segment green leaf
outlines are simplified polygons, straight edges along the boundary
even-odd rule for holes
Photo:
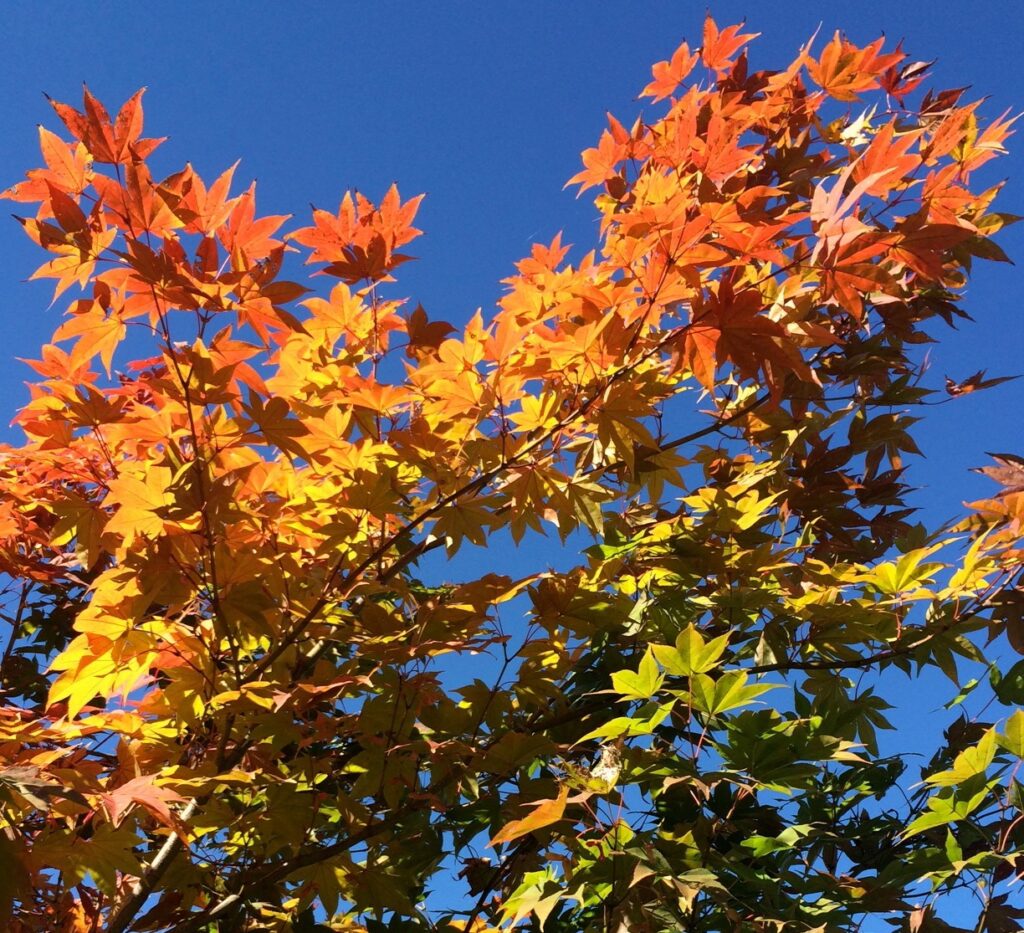
[[[982,681],[978,678],[973,678],[964,684],[957,696],[944,705],[945,710],[951,709],[963,702],[974,690]]]
[[[698,674],[691,679],[690,699],[694,708],[710,715],[723,713],[747,705],[759,696],[778,686],[777,684],[761,684],[745,685],[749,675],[740,671],[733,671],[724,674],[716,681],[704,674]]]
[[[961,793],[953,793],[949,787],[945,787],[927,801],[928,810],[909,824],[903,834],[905,839],[931,828],[956,822],[965,819],[989,796],[990,786],[982,783],[979,789],[968,795]],[[972,782],[972,788],[979,786],[977,782]]]
[[[962,784],[986,771],[994,758],[996,741],[994,729],[989,729],[976,745],[966,748],[956,756],[952,769],[940,772],[925,778],[926,783],[938,786],[952,786]]]
[[[966,244],[968,252],[972,255],[984,259],[1012,264],[1012,261],[1002,248],[991,239],[984,237],[977,237]]]
[[[954,809],[952,794],[947,794],[942,796],[934,796],[928,800],[928,810],[910,823],[904,832],[904,838],[908,838],[932,828],[956,822],[957,815]]]
[[[807,825],[792,825],[775,837],[755,835],[749,837],[740,844],[744,847],[751,849],[757,857],[762,857],[776,851],[792,849],[804,837],[810,832],[811,827]]]
[[[951,865],[961,861],[963,857],[962,851],[955,837],[951,831],[947,830],[946,838],[944,847],[948,859]]]
[[[664,680],[664,675],[659,672],[658,666],[650,649],[644,655],[640,662],[638,672],[624,670],[616,672],[611,675],[613,687],[616,693],[625,698],[646,700],[651,698],[660,688]]]
[[[1019,758],[1024,758],[1024,710],[1017,709],[1008,719],[1006,724],[1005,733],[999,735],[999,742],[1001,746]]]
[[[729,634],[723,635],[708,642],[704,640],[697,628],[691,624],[679,634],[673,647],[662,645],[652,645],[651,649],[660,664],[672,675],[687,677],[714,669],[728,646]]]
[[[660,705],[652,703],[645,704],[633,717],[617,717],[612,719],[580,738],[575,744],[597,738],[607,739],[631,736],[650,735],[659,724],[670,714],[674,701]]]
[[[1002,704],[1011,706],[1024,704],[1024,659],[1016,663],[1005,675],[1001,676],[997,670],[993,670],[990,676],[990,682],[997,697]]]

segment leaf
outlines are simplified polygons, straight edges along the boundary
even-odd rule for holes
[[[77,341],[71,351],[70,365],[79,366],[89,363],[95,356],[99,356],[108,375],[110,375],[113,355],[125,336],[127,329],[126,324],[116,312],[107,313],[101,306],[90,303],[85,310],[76,313],[65,322],[54,334],[53,338],[56,342],[73,339]]]
[[[283,397],[273,397],[266,401],[254,392],[250,392],[249,401],[244,410],[253,422],[260,441],[271,444],[281,450],[301,457],[305,457],[305,450],[299,439],[308,435],[308,430],[298,419],[294,418],[288,402]]]
[[[1004,487],[1000,494],[1005,495],[1017,492],[1024,491],[1024,458],[1013,454],[1002,453],[997,455],[990,452],[989,456],[996,460],[997,466],[974,468],[973,472],[980,473],[994,480]]]
[[[576,745],[593,739],[616,739],[626,736],[638,736],[649,735],[671,714],[673,702],[663,704],[651,703],[646,704],[632,716],[615,717],[589,732],[576,741]]]
[[[1017,709],[1007,720],[1004,733],[998,736],[999,744],[1019,758],[1024,758],[1024,711]]]
[[[665,677],[660,673],[650,648],[644,655],[639,664],[638,673],[627,670],[616,672],[611,675],[613,688],[623,698],[647,700],[657,693]]]
[[[989,679],[999,701],[1005,705],[1011,706],[1024,704],[1024,659],[1016,663],[1004,676],[997,669],[993,669]]]
[[[48,169],[47,181],[66,192],[75,195],[81,194],[86,186],[92,163],[86,152],[85,147],[70,145],[42,126],[39,126],[40,147]]]
[[[808,73],[815,82],[838,101],[854,101],[863,92],[879,85],[880,78],[888,69],[898,64],[904,56],[901,52],[879,54],[884,41],[880,39],[862,49],[842,38],[838,30],[817,61],[811,59],[808,64]]]
[[[131,544],[136,537],[155,538],[163,533],[166,521],[164,514],[174,500],[169,490],[171,482],[170,469],[153,467],[141,478],[125,474],[108,483],[109,492],[103,504],[115,505],[116,509],[104,528],[108,533],[121,535],[127,544]]]
[[[985,380],[985,370],[981,370],[959,382],[955,382],[947,376],[945,387],[947,394],[954,396],[964,395],[978,390],[987,389],[1021,377],[1017,376],[999,377]]]
[[[114,124],[101,103],[93,97],[86,86],[83,93],[84,112],[80,112],[67,105],[51,100],[51,104],[73,135],[82,141],[97,162],[113,164],[128,162],[138,156],[149,155],[162,140],[140,140],[143,123],[143,114],[141,99],[145,89],[140,89],[122,106]]]
[[[700,57],[699,52],[691,53],[688,44],[684,42],[676,50],[669,61],[660,61],[651,67],[653,79],[641,92],[642,96],[652,97],[657,102],[674,93],[677,88],[685,79],[692,70]]]
[[[729,70],[733,64],[732,57],[743,45],[760,35],[760,33],[740,34],[741,25],[732,25],[720,30],[709,13],[705,18],[703,33],[703,44],[701,50],[701,59],[706,67],[721,74]]]
[[[0,922],[8,926],[14,918],[14,900],[23,898],[26,893],[31,891],[31,882],[24,863],[20,846],[8,838],[6,834],[0,834]]]
[[[31,765],[12,765],[0,769],[0,783],[13,788],[33,806],[44,812],[50,809],[51,802],[55,799],[65,799],[89,808],[88,800],[79,792],[62,784],[54,778],[43,774],[38,767]]]
[[[984,787],[968,796],[957,796],[950,787],[945,787],[937,794],[927,800],[927,810],[911,822],[902,833],[905,839],[939,826],[947,826],[964,820],[980,805],[987,795],[987,791]]]
[[[107,826],[100,826],[86,839],[60,834],[53,834],[37,842],[31,853],[34,867],[52,866],[68,873],[70,877],[78,881],[91,877],[99,889],[112,895],[120,878],[126,875],[137,877],[141,876],[142,868],[133,850],[139,838],[126,830],[116,831]]]
[[[705,673],[715,668],[729,645],[729,635],[725,634],[706,642],[696,627],[692,623],[678,635],[674,647],[653,644],[650,649],[654,656],[670,675],[690,677],[695,674]]]
[[[406,327],[408,338],[406,353],[410,358],[419,358],[436,353],[444,339],[455,330],[447,321],[429,321],[422,305],[417,305],[407,321]]]
[[[513,821],[505,825],[491,840],[489,844],[491,847],[510,842],[531,832],[544,828],[560,821],[563,817],[569,793],[569,786],[562,786],[557,798],[540,801],[533,801],[528,804],[534,808],[529,815],[520,820]]]
[[[690,688],[690,701],[695,708],[709,715],[718,715],[749,704],[759,696],[780,685],[776,684],[757,684],[747,685],[747,675],[739,671],[733,671],[721,675],[716,681],[705,674],[697,674],[692,678]]]
[[[985,773],[995,754],[996,732],[990,728],[979,743],[961,751],[956,757],[951,769],[939,772],[925,778],[926,783],[938,786],[953,786],[966,783],[972,778]]]
[[[125,816],[133,806],[141,806],[163,825],[173,830],[184,843],[188,844],[188,829],[170,806],[184,802],[184,798],[174,791],[166,787],[158,786],[155,782],[158,775],[141,775],[121,785],[114,790],[101,795],[103,806],[112,825],[116,828],[120,826]]]

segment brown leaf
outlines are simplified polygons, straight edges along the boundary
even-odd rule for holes
[[[999,465],[984,467],[974,468],[973,471],[989,477],[1004,487],[998,495],[1006,495],[1017,492],[1024,491],[1024,457],[1013,454],[1003,453],[988,453]]]
[[[33,806],[44,811],[49,810],[49,802],[54,798],[63,798],[87,807],[89,803],[82,794],[61,784],[53,778],[43,775],[39,768],[32,765],[18,765],[0,769],[0,783],[12,787]]]
[[[1017,376],[998,377],[985,380],[985,370],[981,370],[961,381],[957,382],[947,376],[945,383],[945,389],[948,394],[954,397],[967,394],[979,390],[991,388],[1021,377]]]

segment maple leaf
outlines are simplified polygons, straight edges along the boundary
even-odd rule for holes
[[[1019,376],[999,377],[985,379],[985,370],[981,370],[958,382],[947,376],[945,382],[945,391],[953,397],[969,394],[975,391],[986,389],[1020,378]]]
[[[596,148],[587,149],[581,154],[585,169],[575,175],[566,182],[566,186],[579,183],[581,193],[591,187],[608,183],[613,179],[619,178],[619,166],[626,156],[626,146],[617,141],[610,132],[604,131]]]
[[[354,198],[346,192],[335,216],[323,210],[313,210],[314,227],[301,228],[291,235],[291,239],[314,250],[306,262],[325,262],[329,265],[321,271],[353,284],[363,279],[381,280],[398,265],[411,258],[393,251],[421,234],[419,230],[411,226],[424,195],[419,195],[402,204],[396,185],[391,185],[378,208],[358,192]]]
[[[372,353],[387,351],[390,333],[408,328],[408,324],[398,315],[398,304],[378,302],[373,308],[366,303],[362,292],[353,292],[347,283],[341,282],[333,287],[327,300],[315,296],[302,303],[312,314],[312,318],[303,325],[310,335],[323,340],[332,347],[343,337],[346,348]],[[421,321],[414,311],[415,327]],[[422,317],[425,323],[425,312]]]
[[[86,365],[96,356],[100,358],[109,377],[113,355],[126,333],[126,324],[116,310],[108,312],[96,302],[84,301],[79,303],[74,312],[54,334],[53,338],[56,342],[72,339],[76,341],[70,353],[69,366],[76,367]]]
[[[897,136],[896,121],[894,120],[880,129],[854,165],[853,179],[858,182],[872,176],[876,181],[863,192],[869,196],[884,197],[922,164],[921,156],[910,153],[910,148],[920,141],[923,134],[920,130],[905,132]]]
[[[168,468],[151,466],[141,477],[124,474],[108,482],[108,492],[103,504],[117,506],[105,527],[106,533],[121,535],[126,545],[130,545],[136,537],[155,538],[163,533],[166,520],[163,513],[173,500],[169,491],[171,472]]]
[[[558,797],[549,800],[531,801],[529,805],[535,808],[528,816],[508,823],[491,839],[489,845],[493,847],[512,841],[525,835],[556,823],[563,818],[569,795],[569,785],[563,785],[559,791]]]
[[[406,321],[406,330],[408,337],[408,343],[406,349],[406,355],[415,359],[436,355],[444,339],[454,331],[454,327],[446,321],[429,321],[422,305],[417,305]]]
[[[306,436],[308,432],[302,422],[292,416],[291,408],[285,398],[271,397],[265,400],[254,392],[250,392],[248,402],[244,407],[245,412],[253,422],[252,436],[256,443],[268,443],[287,453],[302,457],[306,455],[305,449],[298,439]]]
[[[183,843],[188,844],[188,831],[186,826],[172,809],[172,805],[184,803],[184,798],[174,791],[166,787],[158,786],[155,782],[159,775],[152,774],[137,777],[119,786],[112,791],[102,793],[100,797],[104,810],[114,828],[118,828],[133,806],[141,806],[161,824],[173,830]]]
[[[58,280],[54,294],[54,300],[75,283],[84,288],[94,272],[97,262],[116,237],[116,229],[98,229],[91,224],[70,233],[45,222],[18,218],[26,232],[57,257],[45,263],[31,275],[30,279],[53,278]]]
[[[673,94],[678,87],[687,77],[700,58],[700,52],[691,53],[688,43],[684,42],[676,49],[670,60],[657,62],[651,67],[653,80],[641,91],[641,96],[651,97],[657,102]]]
[[[815,188],[810,207],[810,217],[816,232],[826,243],[831,238],[842,237],[846,243],[854,235],[869,231],[868,226],[855,216],[854,210],[861,198],[884,177],[894,170],[888,167],[881,172],[862,178],[847,194],[846,185],[856,169],[856,162],[843,170],[834,181],[831,190],[826,190],[823,181]]]
[[[267,259],[275,251],[282,247],[283,241],[273,236],[290,215],[277,215],[258,217],[255,212],[255,200],[256,183],[252,182],[249,188],[234,200],[234,204],[226,221],[218,226],[216,232],[218,239],[235,259],[236,268],[247,269],[251,263]]]
[[[61,782],[50,776],[43,773],[36,765],[10,765],[0,768],[0,785],[5,785],[12,788],[28,801],[31,805],[42,811],[49,811],[51,802],[56,799],[65,799],[88,808],[88,800],[77,790],[64,786]]]
[[[906,56],[900,51],[880,55],[884,40],[880,38],[862,49],[847,40],[837,31],[831,41],[826,46],[818,60],[808,59],[808,72],[813,80],[836,100],[845,101],[856,101],[861,93],[879,86],[882,75]]]
[[[976,120],[972,114],[969,118],[966,134],[958,160],[964,173],[970,173],[999,155],[1006,153],[1005,142],[1012,134],[1010,127],[1020,118],[1020,114],[1011,117],[1009,109],[996,120],[992,121],[978,136]]]
[[[200,233],[207,237],[212,237],[231,216],[239,199],[228,197],[233,176],[239,163],[237,162],[228,169],[208,189],[189,164],[183,171],[166,179],[156,187],[161,198],[184,224],[187,232]]]
[[[120,109],[116,121],[112,121],[104,106],[84,86],[83,90],[84,112],[80,112],[65,104],[50,99],[50,103],[74,137],[83,143],[96,162],[112,164],[126,164],[146,158],[164,140],[160,139],[140,139],[143,123],[143,111],[141,101],[145,88],[138,90]]]
[[[948,250],[975,238],[974,230],[959,224],[925,223],[920,216],[913,216],[896,225],[898,236],[889,249],[890,256],[902,262],[919,274],[929,278],[941,280],[944,267],[948,259]]]
[[[904,65],[898,68],[896,64],[889,67],[880,80],[881,87],[902,105],[905,98],[920,86],[928,75],[928,70],[935,64],[935,60],[926,62],[918,61]],[[902,39],[897,45],[895,52],[902,53]]]
[[[164,238],[183,225],[160,195],[151,178],[146,164],[130,162],[124,169],[124,184],[97,173],[93,182],[100,195],[105,217],[119,228],[134,235],[146,232]]]
[[[425,195],[420,194],[402,204],[397,186],[392,184],[383,198],[377,215],[379,219],[375,226],[389,242],[391,248],[403,246],[420,235],[422,231],[411,226]]]
[[[731,70],[733,65],[733,56],[740,48],[751,40],[758,37],[761,33],[740,34],[743,24],[732,25],[720,30],[710,14],[705,17],[703,32],[703,44],[701,50],[701,59],[706,67],[714,71],[720,76]]]
[[[92,180],[92,158],[83,144],[68,144],[44,127],[39,126],[40,146],[47,168],[31,170],[27,174],[27,181],[16,184],[0,193],[0,197],[4,197],[21,202],[41,202],[46,201],[52,188],[77,196],[82,194]]]
[[[741,375],[752,379],[761,372],[775,393],[787,372],[792,372],[804,379],[814,379],[796,347],[789,339],[783,327],[763,313],[763,300],[757,289],[746,289],[736,293],[729,279],[722,279],[716,292],[707,299],[694,304],[691,323],[680,330],[681,356],[687,367],[706,389],[714,387],[716,366],[732,361]]]
[[[998,465],[975,468],[972,470],[992,479],[1003,487],[999,494],[1001,496],[1007,496],[1016,493],[1024,492],[1024,457],[1013,454],[1003,453],[988,453]]]

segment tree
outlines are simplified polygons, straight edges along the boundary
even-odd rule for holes
[[[44,164],[4,196],[39,209],[19,222],[51,258],[34,274],[77,296],[34,368],[31,399],[16,416],[25,441],[0,450],[0,566],[9,636],[3,656],[0,907],[10,931],[449,930],[856,930],[867,919],[911,931],[952,930],[942,916],[994,933],[1018,927],[1006,886],[1024,871],[1020,771],[1024,741],[1024,662],[998,663],[1024,646],[1020,527],[1024,511],[1024,459],[1004,453],[983,469],[998,487],[951,528],[918,524],[904,476],[917,407],[935,404],[918,348],[955,321],[973,259],[1006,260],[991,237],[1014,218],[991,209],[999,186],[979,190],[976,171],[1001,153],[1012,119],[983,125],[961,89],[920,95],[927,65],[837,36],[780,71],[750,71],[741,28],[706,21],[702,47],[657,64],[645,93],[658,115],[610,125],[571,183],[599,191],[600,243],[570,265],[559,236],[518,263],[496,314],[456,328],[395,296],[420,198],[344,196],[337,211],[316,209],[308,227],[256,214],[254,186],[232,194],[232,168],[207,186],[189,165],[158,182],[149,168],[161,140],[143,138],[141,91],[112,118],[86,90],[83,111],[53,102],[71,141],[40,128]],[[881,742],[890,692],[912,689],[937,670],[953,684],[949,726],[920,775]],[[461,549],[493,551],[548,533],[579,554],[572,571],[546,568],[516,580],[458,556]],[[948,399],[1005,381],[979,373],[946,386]],[[298,281],[300,256],[331,284],[316,294]]]

